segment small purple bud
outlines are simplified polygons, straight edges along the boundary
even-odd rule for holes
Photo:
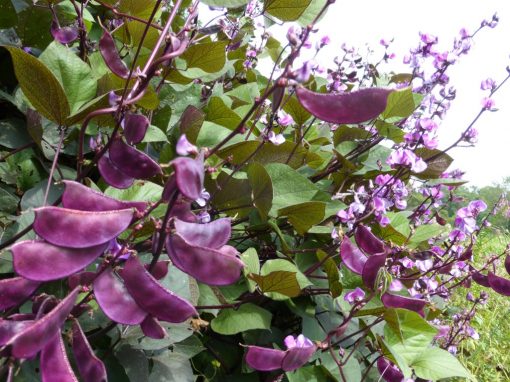
[[[184,134],[179,137],[176,147],[176,150],[177,154],[183,156],[187,156],[191,154],[195,154],[194,155],[198,154],[198,150],[196,146],[192,145],[188,140],[185,134]]]
[[[347,293],[344,297],[344,300],[351,304],[351,305],[364,299],[365,297],[365,292],[361,289],[358,286],[356,289],[352,291]]]

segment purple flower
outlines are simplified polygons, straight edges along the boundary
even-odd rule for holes
[[[281,113],[281,117],[280,115],[278,121],[280,125],[285,127],[293,124],[294,122],[293,118],[289,114]]]
[[[314,346],[313,342],[302,334],[301,334],[296,337],[290,335],[286,337],[285,336],[284,343],[288,350],[289,349],[296,348],[302,348]]]
[[[481,86],[480,86],[482,90],[492,90],[496,88],[496,82],[491,78],[487,78],[481,82]]]
[[[423,172],[427,168],[427,164],[413,152],[411,150],[399,148],[390,155],[386,163],[390,165],[394,168],[399,165],[407,167],[410,167],[413,172],[418,173]]]
[[[324,46],[329,45],[331,42],[331,40],[329,36],[325,35],[326,36],[321,37],[318,47],[319,48],[320,48]]]
[[[283,134],[275,134],[274,131],[270,131],[267,136],[267,140],[269,141],[273,144],[277,146],[283,144],[285,141],[285,136],[284,138]]]
[[[482,106],[484,109],[492,111],[495,110],[495,102],[492,98],[488,97],[484,97],[482,100]]]
[[[345,301],[352,305],[353,304],[362,300],[365,298],[365,292],[361,289],[358,286],[356,289],[352,291],[347,293],[344,297]]]
[[[178,140],[176,147],[176,151],[178,155],[185,156],[192,154],[198,154],[198,150],[196,146],[192,145],[188,140],[185,134],[182,134]]]
[[[313,63],[312,61],[308,61],[303,64],[303,65],[296,73],[296,78],[295,76],[296,81],[304,83],[305,82],[309,80],[312,71]]]
[[[420,32],[420,38],[423,43],[428,44],[433,44],[437,43],[438,39],[437,37],[430,34]]]
[[[397,292],[403,289],[404,286],[403,285],[398,279],[393,279],[389,286],[389,290],[395,292]]]

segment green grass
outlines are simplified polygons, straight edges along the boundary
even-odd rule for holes
[[[480,308],[472,322],[472,326],[478,331],[480,337],[479,341],[470,340],[464,341],[459,349],[459,359],[480,382],[489,382],[510,381],[510,299],[478,285],[474,282],[471,291],[475,297],[479,296],[480,292],[484,290],[489,293],[489,299],[486,305]],[[479,236],[478,241],[474,249],[475,257],[475,264],[481,264],[488,255],[502,253],[510,241],[510,235],[505,233],[487,230]],[[465,296],[468,290],[462,289],[452,299],[452,304],[459,309],[467,306]],[[500,275],[505,275],[504,269]]]

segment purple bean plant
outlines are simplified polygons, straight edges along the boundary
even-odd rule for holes
[[[447,307],[453,293],[476,283],[499,294],[510,297],[510,253],[491,254],[475,264],[472,251],[478,235],[490,226],[489,220],[509,205],[503,198],[494,207],[473,199],[449,217],[446,208],[463,180],[449,168],[451,148],[476,142],[475,124],[485,112],[495,111],[494,95],[506,80],[483,79],[480,111],[457,140],[440,150],[436,132],[456,93],[448,77],[449,68],[470,50],[475,35],[498,22],[496,15],[472,33],[463,29],[450,50],[439,50],[437,37],[424,33],[404,61],[410,69],[403,73],[382,74],[394,58],[389,40],[380,40],[384,51],[378,63],[365,61],[359,51],[344,44],[330,67],[313,59],[332,39],[319,34],[316,23],[335,1],[327,0],[322,8],[295,5],[294,1],[202,1],[225,11],[207,24],[199,15],[199,1],[77,1],[67,3],[44,2],[13,10],[19,23],[32,11],[37,40],[25,27],[0,26],[0,40],[14,32],[18,46],[3,46],[0,51],[7,73],[19,81],[1,88],[6,106],[0,124],[8,127],[2,146],[1,206],[0,309],[0,376],[1,380],[84,381],[306,381],[412,381],[471,376],[453,354],[462,340],[478,336],[469,323],[488,296],[468,294],[466,312],[453,314]],[[292,23],[283,42],[271,36],[260,21],[265,18]],[[263,55],[274,64],[268,78],[256,68]]]

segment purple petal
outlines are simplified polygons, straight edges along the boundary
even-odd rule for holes
[[[387,382],[403,382],[404,376],[399,369],[384,357],[380,357],[377,361],[377,367],[379,372],[383,378]]]
[[[60,332],[58,332],[44,347],[41,352],[40,359],[40,366],[42,382],[79,382],[73,371],[68,359],[64,343]]]
[[[369,120],[375,118],[385,110],[388,96],[393,91],[388,89],[376,88],[363,89],[348,93],[336,94],[332,93],[328,94],[312,92],[302,87],[296,87],[296,94],[301,104],[306,110],[319,119],[328,122],[339,124],[354,124],[364,122]]]
[[[74,320],[72,327],[72,348],[78,369],[84,382],[107,382],[107,375],[105,366],[101,360],[96,356],[91,347],[77,320]]]
[[[129,176],[124,173],[112,163],[107,152],[98,160],[98,168],[101,175],[107,184],[120,189],[125,189],[131,186],[134,182],[134,178]]]
[[[364,265],[367,261],[367,256],[360,251],[357,247],[355,247],[347,236],[344,236],[343,240],[341,244],[340,251],[341,257],[344,264],[348,269],[357,274],[362,274]]]
[[[35,209],[34,231],[45,240],[55,245],[73,248],[83,248],[90,247],[105,243],[116,237],[121,233],[128,228],[131,223],[134,213],[134,209],[124,209],[120,210],[91,212],[49,206]]]
[[[245,358],[246,363],[252,368],[256,370],[263,371],[270,371],[280,369],[282,368],[282,363],[286,353],[285,351],[255,346],[248,346]]]
[[[141,114],[126,113],[123,123],[124,133],[126,140],[129,144],[136,144],[142,141],[150,124],[149,119],[145,115]]]
[[[67,26],[65,27],[59,27],[56,21],[53,20],[50,31],[54,39],[62,44],[66,44],[70,43],[74,41],[78,38],[78,31],[76,27]]]
[[[175,217],[182,221],[187,221],[185,222],[193,223],[197,222],[197,218],[195,214],[191,210],[191,202],[183,200],[177,200],[172,208],[171,215],[173,217]]]
[[[40,284],[39,282],[35,282],[21,277],[17,277],[13,278],[5,279],[0,280],[0,310],[5,310],[18,305],[23,302],[33,294]]]
[[[231,253],[238,253],[235,249],[231,250],[229,246],[223,247],[219,250],[195,246],[187,242],[180,236],[176,234],[167,238],[166,243],[167,252],[174,265],[184,272],[189,274],[197,280],[206,284],[213,285],[228,285],[235,282],[239,279],[244,263]]]
[[[377,276],[379,271],[385,264],[387,255],[384,253],[380,253],[382,254],[377,254],[369,257],[366,262],[363,268],[362,274],[362,278],[365,285],[370,289],[374,289]]]
[[[99,49],[102,56],[106,64],[110,69],[113,73],[122,78],[126,79],[129,75],[129,70],[120,57],[116,47],[114,39],[108,31],[104,30],[103,34],[99,41]]]
[[[120,139],[114,139],[109,150],[109,156],[112,163],[123,173],[136,179],[147,179],[162,173],[161,169],[158,163],[153,160],[150,156],[125,143]]]
[[[488,281],[489,285],[493,290],[502,295],[506,296],[510,296],[510,280],[500,277],[491,272],[489,272],[487,278],[488,276]]]
[[[162,286],[144,267],[136,257],[130,257],[126,262],[122,273],[122,277],[128,290],[138,304],[146,311],[157,318],[161,320],[173,323],[179,323],[184,321],[193,316],[198,316],[196,309],[186,300],[176,295]]]
[[[76,298],[79,292],[80,288],[76,288],[49,313],[44,316],[10,339],[6,345],[10,347],[12,356],[19,358],[30,358],[37,354],[59,331],[67,317],[73,308]]]
[[[216,249],[221,247],[227,243],[231,235],[231,226],[229,218],[221,218],[209,223],[204,224],[190,223],[175,219],[175,225],[176,233],[182,237],[187,242],[193,245],[203,247]]]
[[[355,234],[355,240],[358,246],[366,253],[370,255],[379,254],[387,251],[387,249],[382,241],[378,238],[365,226],[360,224],[356,229]]]
[[[472,274],[472,280],[476,282],[478,284],[485,287],[491,287],[489,281],[488,276],[484,275],[479,272],[476,272]]]
[[[99,305],[107,317],[116,322],[127,325],[136,325],[141,323],[146,318],[147,314],[135,301],[122,281],[114,275],[112,268],[107,268],[98,276],[94,282],[94,295]]]
[[[384,306],[388,308],[401,308],[406,309],[420,313],[426,304],[427,302],[424,300],[386,293],[381,296],[381,300]]]
[[[96,246],[85,248],[69,248],[56,246],[41,240],[31,240],[17,243],[12,246],[11,250],[13,254],[13,265],[16,273],[30,280],[37,281],[48,281],[55,280],[69,276],[85,268],[101,255],[108,248],[108,243],[100,244]]]
[[[203,157],[201,155],[199,158],[195,159],[184,157],[175,158],[172,162],[173,167],[174,165],[177,186],[180,192],[187,198],[191,200],[195,200],[199,198],[203,189],[204,175]]]
[[[163,339],[167,335],[166,331],[159,323],[156,318],[155,318],[149,314],[140,325],[142,332],[148,337],[156,339]]]
[[[290,349],[286,351],[286,354],[282,362],[282,369],[285,371],[292,371],[297,369],[307,363],[316,350],[315,345],[307,347],[295,347]]]
[[[105,195],[82,184],[74,181],[64,180],[65,188],[62,198],[62,204],[64,208],[86,211],[103,211],[118,210],[130,208],[134,208],[140,212],[143,212],[147,207],[147,203],[145,202],[124,201],[115,199]]]

